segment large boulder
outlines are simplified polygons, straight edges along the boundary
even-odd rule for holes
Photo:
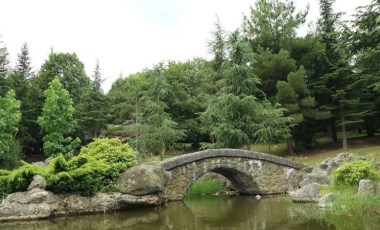
[[[333,193],[329,193],[320,198],[318,202],[318,206],[322,208],[331,207],[333,202],[337,199],[337,196]]]
[[[342,153],[334,157],[330,157],[324,160],[318,165],[312,169],[312,172],[306,175],[300,183],[300,187],[302,187],[308,184],[316,183],[325,184],[329,184],[331,181],[333,177],[333,171],[341,165],[342,163],[347,162],[352,160],[353,156],[354,155],[346,153]]]
[[[168,178],[168,174],[162,166],[154,164],[142,164],[137,166],[136,166],[126,170],[125,172],[121,174],[117,182],[118,187],[120,192],[133,195],[137,195],[156,194],[162,191],[167,182]]]
[[[292,201],[297,202],[318,202],[321,197],[320,190],[320,185],[317,183],[313,183],[304,186],[291,194],[292,198]]]
[[[376,188],[377,186],[375,182],[371,180],[364,179],[359,181],[358,194],[359,195],[375,194],[376,192]]]
[[[30,184],[27,189],[29,191],[36,188],[43,189],[47,188],[46,187],[46,182],[45,178],[39,175],[34,175],[36,176],[33,176],[32,182]]]

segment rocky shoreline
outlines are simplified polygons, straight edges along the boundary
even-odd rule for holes
[[[93,196],[88,197],[75,194],[56,194],[46,190],[46,182],[44,178],[38,175],[34,176],[33,180],[26,191],[9,194],[0,204],[0,222],[29,220],[34,219],[42,219],[59,216],[108,212],[139,207],[157,206],[161,204],[162,200],[159,195],[163,188],[167,180],[167,172],[158,165],[154,164],[143,164],[129,169],[120,176],[118,183],[119,192],[97,193]],[[317,166],[313,168],[306,168],[299,170],[295,170],[290,174],[287,182],[288,186],[288,193],[294,202],[319,202],[319,206],[324,207],[337,198],[334,194],[328,194],[323,196],[320,190],[322,186],[329,184],[332,179],[332,173],[337,167],[343,163],[353,159],[352,154],[343,153],[335,157],[326,159]],[[359,184],[358,190],[360,195],[370,193],[375,193],[380,194],[380,183],[376,184],[375,182],[367,180],[362,180]]]

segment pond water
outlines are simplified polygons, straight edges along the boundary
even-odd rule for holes
[[[313,206],[304,204],[292,204],[287,197],[267,197],[257,201],[254,196],[240,196],[238,197],[188,200],[184,202],[175,202],[169,203],[160,207],[130,210],[114,213],[53,218],[46,220],[5,223],[0,224],[0,230],[7,230],[88,230],[92,229],[101,230],[121,229],[136,230],[159,230],[176,229],[181,230],[204,229],[208,230],[221,229],[235,230],[239,229],[277,229],[281,230],[292,229],[297,230],[346,229],[357,229],[376,230],[380,229],[380,217],[359,218],[349,217],[342,217],[329,222],[321,220],[307,220],[299,214],[311,208],[316,208],[315,203]]]

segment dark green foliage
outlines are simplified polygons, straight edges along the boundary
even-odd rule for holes
[[[9,89],[9,85],[7,77],[8,77],[9,73],[9,63],[8,52],[7,47],[2,44],[3,42],[4,41],[0,40],[0,96],[4,96],[5,94]],[[3,37],[1,36],[0,36],[1,39]]]
[[[251,7],[249,15],[244,17],[243,26],[245,35],[249,41],[254,52],[256,52],[260,47],[269,50],[274,53],[278,53],[282,49],[289,50],[292,39],[294,39],[296,35],[296,30],[300,25],[304,23],[308,10],[307,8],[304,12],[296,12],[294,1],[268,0],[257,0],[253,8]]]
[[[360,180],[365,179],[377,180],[378,179],[378,175],[377,175],[372,162],[361,160],[357,161],[355,161],[343,164],[340,166],[338,168],[334,173],[334,184],[338,186],[356,186],[358,185]]]

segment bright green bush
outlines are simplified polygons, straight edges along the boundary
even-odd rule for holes
[[[33,176],[38,174],[45,177],[47,184],[47,189],[56,193],[78,193],[82,195],[91,195],[99,191],[108,191],[114,188],[114,183],[122,171],[132,166],[137,164],[136,156],[128,144],[123,144],[117,139],[98,139],[91,143],[87,147],[83,147],[79,155],[67,160],[61,155],[54,158],[47,167],[43,168],[31,164],[23,163],[23,166],[13,171],[0,170],[0,194],[5,194],[18,191],[25,191],[32,180]]]
[[[359,160],[360,161],[355,161],[343,164],[334,172],[334,184],[338,186],[356,186],[358,185],[360,180],[362,179],[366,179],[377,180],[378,176],[375,171],[373,164],[369,161]]]
[[[110,139],[106,138],[97,139],[81,149],[80,155],[89,155],[94,157],[99,160],[102,160],[113,169],[114,169],[119,173],[123,171],[128,168],[137,164],[137,159],[135,154],[132,148],[127,144],[123,144],[119,139],[115,138]]]
[[[46,176],[46,172],[41,168],[35,165],[30,164],[23,162],[23,165],[19,168],[12,171],[9,171],[1,170],[0,175],[0,193],[6,194],[9,193],[21,191],[25,191],[31,182],[33,178],[34,175],[37,175]]]
[[[91,195],[100,190],[115,178],[109,177],[110,166],[106,164],[102,161],[88,155],[79,155],[68,161],[62,156],[53,159],[49,166],[49,173],[47,179],[47,189],[57,193],[78,193],[82,195]]]

